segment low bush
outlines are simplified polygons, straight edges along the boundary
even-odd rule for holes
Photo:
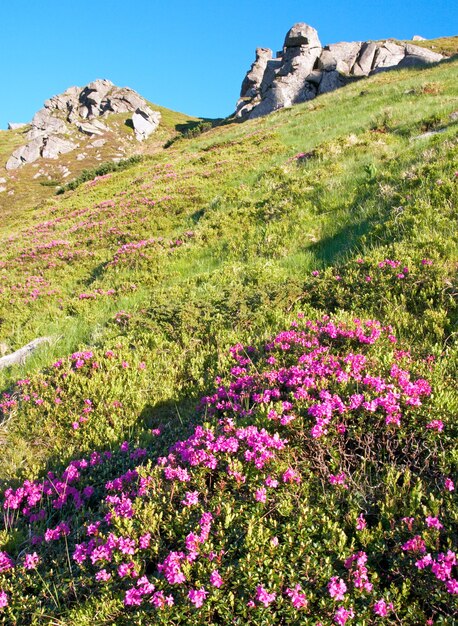
[[[118,450],[94,451],[86,458],[72,461],[63,472],[50,472],[40,480],[5,490],[3,502],[4,524],[0,571],[1,624],[33,624],[38,616],[52,615],[65,623],[85,624],[97,617],[100,623],[133,624],[223,624],[230,617],[232,624],[337,624],[356,623],[449,624],[457,608],[456,544],[458,521],[453,502],[457,458],[450,454],[455,434],[450,414],[438,407],[426,377],[432,364],[400,349],[391,329],[374,320],[341,323],[326,317],[316,323],[299,318],[263,346],[236,345],[230,350],[235,366],[217,382],[216,391],[200,401],[200,423],[161,456],[161,428],[149,432],[151,444],[138,447],[125,440]],[[75,356],[73,367],[82,370],[93,357]]]

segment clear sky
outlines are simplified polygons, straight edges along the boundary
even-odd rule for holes
[[[259,46],[280,49],[286,32],[295,22],[303,21],[317,28],[322,43],[392,37],[409,40],[415,33],[430,38],[458,34],[458,0],[259,0],[0,0],[0,128],[6,128],[7,121],[28,122],[46,99],[72,85],[84,85],[96,78],[108,78],[120,86],[129,86],[153,102],[192,115],[204,117],[224,117],[234,110],[243,77],[254,59],[255,48]]]

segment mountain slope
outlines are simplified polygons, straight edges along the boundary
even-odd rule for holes
[[[451,548],[458,529],[453,491],[443,488],[456,472],[456,395],[452,382],[456,374],[456,228],[458,141],[458,60],[431,68],[385,73],[262,119],[220,127],[155,152],[127,170],[84,183],[76,191],[6,212],[1,229],[1,334],[9,352],[42,335],[54,338],[23,366],[0,372],[3,387],[2,476],[5,486],[29,478],[42,478],[51,467],[58,476],[71,460],[110,449],[113,457],[79,469],[89,497],[80,503],[66,495],[62,507],[46,501],[44,516],[33,522],[35,535],[53,529],[42,544],[29,545],[26,517],[15,508],[4,529],[2,549],[14,558],[15,568],[1,566],[0,587],[10,600],[0,618],[6,624],[46,623],[47,615],[62,623],[224,623],[229,605],[234,624],[332,623],[356,613],[361,623],[372,623],[387,610],[402,624],[449,623],[455,609],[453,585],[415,567],[415,548],[401,548],[420,533],[437,562]],[[256,406],[255,396],[264,391],[262,372],[297,366],[293,352],[265,362],[264,343],[297,320],[298,311],[313,320],[329,313],[335,322],[372,318],[394,328],[372,346],[326,329],[309,331],[339,364],[359,350],[367,360],[367,375],[397,389],[407,381],[392,366],[411,371],[411,381],[428,378],[435,393],[427,400],[426,384],[403,396],[403,427],[385,432],[367,407],[342,425],[351,431],[344,445],[335,434],[315,444],[309,435],[307,404]],[[185,440],[197,423],[223,437],[217,417],[279,434],[292,443],[274,454],[269,470],[285,486],[264,510],[263,473],[220,450],[221,473],[190,465],[191,484],[169,483],[152,464],[178,439]],[[76,545],[111,532],[101,521],[114,508],[112,532],[137,541],[133,554],[116,549],[112,559],[78,560]],[[173,553],[193,553],[188,533],[209,537],[216,563],[190,560],[183,565],[185,587],[176,587],[156,568]],[[230,384],[230,375],[214,385],[215,376],[230,369],[229,346],[239,343],[259,350],[235,348],[234,381],[247,375],[248,396],[234,398],[249,413],[214,405],[213,389]],[[174,596],[174,607],[146,602],[154,591],[134,582],[132,568],[154,579],[157,589]],[[116,513],[118,488],[105,484],[139,465],[138,474],[121,481],[122,493],[134,503],[135,515]],[[344,395],[358,393],[358,383],[321,374],[322,390]],[[373,595],[354,584],[367,566],[361,555],[344,566],[344,561],[357,552],[367,554]],[[23,552],[40,556],[39,575],[22,566]],[[133,494],[129,481],[150,476],[150,492]],[[199,516],[187,503],[186,489],[199,492]],[[25,570],[28,585],[19,604],[16,577]],[[381,465],[371,452],[371,436],[381,442]],[[292,410],[299,421],[280,423],[279,413]],[[194,410],[200,396],[209,396],[200,415]],[[209,597],[201,607],[198,592],[203,586]],[[219,590],[216,569],[227,584]],[[425,518],[442,520],[425,528]],[[391,331],[400,344],[390,346]],[[264,449],[277,445],[266,437]],[[115,573],[122,563],[127,575]]]

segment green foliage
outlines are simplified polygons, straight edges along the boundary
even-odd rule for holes
[[[1,571],[1,587],[16,598],[0,618],[6,624],[220,624],[315,624],[320,614],[326,626],[332,624],[336,607],[326,588],[332,575],[350,580],[343,561],[354,551],[367,551],[370,576],[378,594],[397,607],[396,624],[450,623],[450,599],[428,571],[416,570],[413,556],[399,547],[413,537],[402,517],[416,517],[414,533],[421,532],[432,555],[452,547],[456,537],[456,491],[444,491],[444,476],[453,476],[457,466],[457,268],[458,144],[453,117],[457,96],[456,61],[435,67],[380,74],[334,93],[251,122],[221,126],[209,132],[201,123],[170,151],[157,150],[153,156],[124,165],[108,163],[84,174],[70,192],[36,206],[31,194],[10,196],[16,204],[5,212],[0,230],[0,336],[10,352],[41,335],[54,338],[25,363],[1,371],[0,480],[5,488],[28,479],[44,480],[49,470],[59,476],[72,459],[109,450],[113,456],[83,472],[81,486],[94,487],[94,496],[77,509],[71,499],[64,509],[55,509],[49,496],[39,532],[71,520],[71,534],[38,548],[43,559],[37,573],[22,568],[23,552],[31,552],[29,524],[15,515],[0,533],[0,550],[15,555],[23,582],[18,602],[17,581]],[[88,520],[100,521],[111,508],[105,500],[105,483],[138,466],[140,476],[153,478],[148,498],[134,497],[137,516],[115,520],[117,534],[141,537],[147,527],[154,537],[150,553],[132,555],[141,572],[157,576],[156,565],[172,550],[183,550],[186,535],[197,530],[198,512],[181,505],[186,486],[164,482],[156,460],[201,424],[215,432],[221,427],[216,417],[196,412],[198,400],[222,384],[231,384],[229,346],[239,343],[258,346],[258,356],[250,354],[254,380],[266,367],[260,358],[267,340],[289,324],[299,310],[312,320],[330,314],[337,320],[377,318],[400,338],[397,346],[384,342],[367,350],[372,373],[386,376],[396,350],[413,376],[428,379],[433,396],[419,408],[405,407],[406,424],[394,437],[387,436],[377,412],[356,413],[345,447],[334,433],[315,444],[310,441],[307,405],[298,406],[299,419],[290,426],[277,426],[291,443],[276,458],[271,469],[279,476],[291,465],[301,472],[303,482],[282,485],[265,505],[252,497],[261,484],[261,474],[251,466],[242,485],[219,470],[198,467],[192,472],[202,509],[216,514],[211,549],[225,551],[227,587],[213,588],[211,602],[198,609],[179,593],[174,608],[157,611],[145,603],[141,611],[123,606],[124,595],[132,580],[115,576],[107,586],[96,580],[89,561],[80,568],[71,557],[75,544],[86,540]],[[373,614],[374,599],[353,590],[350,604],[359,610],[352,623],[371,624],[383,621]],[[208,586],[210,561],[186,565],[188,584]],[[298,614],[283,590],[304,583],[309,608]],[[275,604],[247,606],[260,584],[278,593]],[[352,489],[329,489],[327,472],[351,474]],[[119,450],[123,440],[148,451],[145,458],[132,458]],[[447,527],[441,534],[424,526],[425,516],[438,516]],[[272,432],[272,422],[259,406],[254,415],[257,426]],[[442,420],[443,432],[422,428],[428,420]],[[347,348],[337,341],[328,346],[339,359]],[[354,525],[362,512],[368,526],[357,533]],[[287,352],[278,356],[278,365],[291,366]],[[75,353],[91,353],[78,368]],[[418,137],[427,130],[443,130],[434,136]],[[232,454],[235,472],[243,461]],[[169,131],[178,120],[170,114]],[[333,393],[344,388],[334,380]]]
[[[182,139],[189,139],[197,137],[202,134],[209,131],[216,126],[219,120],[213,121],[207,120],[203,120],[189,125],[190,127],[184,130],[178,135],[170,139],[164,144],[164,148],[169,148],[178,141]]]
[[[59,195],[68,191],[72,191],[76,189],[85,182],[92,181],[94,178],[107,175],[108,173],[125,170],[141,162],[143,157],[140,155],[134,155],[134,156],[115,162],[106,162],[95,168],[83,170],[81,174],[76,178],[58,189],[56,193]]]

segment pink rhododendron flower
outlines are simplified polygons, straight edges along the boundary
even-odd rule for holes
[[[265,485],[268,487],[273,488],[277,488],[279,484],[278,480],[274,479],[270,476],[268,476],[265,480]]]
[[[391,603],[387,604],[385,600],[381,599],[374,603],[373,610],[373,612],[377,615],[383,617],[387,616],[388,612],[389,611],[394,609],[393,604]]]
[[[329,593],[332,598],[337,601],[344,599],[345,592],[347,591],[347,587],[344,581],[340,578],[333,576],[327,586]]]
[[[222,586],[223,584],[223,580],[218,571],[219,570],[215,570],[211,573],[210,578],[210,583],[214,586],[218,588]]]
[[[424,541],[421,536],[417,535],[411,539],[406,542],[401,546],[402,550],[406,551],[410,551],[422,553],[422,554],[426,552],[426,545]]]
[[[111,579],[111,574],[105,569],[103,569],[96,573],[95,578],[97,581],[101,581],[105,582]]]
[[[439,530],[443,528],[443,524],[441,523],[437,517],[433,517],[429,516],[425,519],[426,523],[429,528],[434,528]]]
[[[356,527],[356,529],[360,531],[361,530],[365,529],[367,527],[367,523],[365,519],[363,514],[360,514],[357,520]]]
[[[283,482],[286,483],[290,483],[294,482],[299,483],[301,482],[301,478],[298,472],[292,468],[288,468],[284,473],[282,477]]]
[[[266,501],[266,488],[264,487],[262,487],[255,491],[255,500],[259,502],[265,503]]]
[[[9,600],[8,595],[2,590],[0,590],[0,608],[4,608],[4,607],[8,606]]]
[[[454,579],[451,579],[446,582],[446,588],[448,593],[452,595],[458,595],[458,580]]]
[[[442,420],[433,420],[427,424],[425,428],[432,430],[437,430],[438,432],[442,432],[444,428],[444,424],[443,424]]]
[[[185,497],[181,502],[182,505],[188,507],[198,504],[199,491],[195,491],[193,492],[186,492]]]
[[[256,589],[256,600],[261,603],[266,607],[270,605],[271,603],[275,601],[276,597],[276,593],[274,592],[269,594],[266,589],[262,586],[258,586]]]
[[[293,605],[296,609],[299,609],[307,606],[308,602],[304,593],[303,592],[300,584],[298,584],[293,588],[287,588],[285,592],[290,598]]]
[[[190,600],[195,606],[197,608],[201,607],[203,604],[205,600],[208,593],[202,586],[200,589],[192,589],[188,592],[188,596]]]
[[[444,485],[445,489],[448,491],[454,491],[455,487],[454,482],[449,478],[445,478]]]
[[[348,489],[348,485],[346,483],[346,478],[347,480],[346,473],[342,472],[337,475],[334,475],[330,474],[328,478],[329,483],[333,485],[341,485],[343,488]]]
[[[40,558],[36,552],[35,552],[31,554],[26,554],[24,560],[24,568],[28,570],[35,569],[38,564],[40,560]]]
[[[337,610],[334,616],[334,622],[340,626],[345,626],[348,620],[354,618],[354,613],[352,608],[347,609],[343,606],[340,606]]]

